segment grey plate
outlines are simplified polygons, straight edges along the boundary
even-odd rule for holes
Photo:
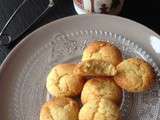
[[[160,38],[157,34],[145,27],[139,24],[129,20],[122,18],[113,16],[103,15],[84,15],[78,16],[69,17],[50,23],[34,32],[23,40],[21,43],[16,46],[3,63],[1,67],[0,74],[0,118],[3,120],[39,120],[39,113],[41,105],[46,101],[47,92],[45,87],[46,79],[48,72],[52,66],[58,63],[67,62],[77,62],[80,60],[82,51],[86,44],[87,43],[93,40],[99,39],[108,40],[118,46],[122,50],[124,57],[132,57],[134,56],[143,58],[152,64],[152,65],[158,73],[159,71],[160,57]],[[160,93],[159,84],[157,84],[156,84],[152,90],[144,93],[138,94],[133,94],[125,93],[124,100],[122,106],[122,110],[124,115],[124,119],[133,120],[144,120],[142,119],[151,120],[160,120],[160,102],[159,97]],[[157,79],[157,83],[159,78],[159,73]]]

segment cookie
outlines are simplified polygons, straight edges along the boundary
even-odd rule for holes
[[[81,96],[81,100],[83,104],[89,102],[93,100],[98,100],[102,98],[102,97],[108,99],[112,100],[114,102],[118,105],[122,104],[121,103],[123,94],[122,93],[122,89],[117,85],[116,84],[113,79],[114,78],[93,78],[95,79],[88,80],[85,84],[82,91]]]
[[[99,41],[95,41],[95,42],[90,43],[84,50],[82,58],[82,61],[91,60],[89,59],[103,60],[107,62],[116,66],[118,64],[122,61],[122,55],[120,51],[117,47],[112,44],[108,43],[110,42]]]
[[[53,100],[51,100],[45,103],[42,107],[40,113],[40,120],[78,120],[79,106],[77,102],[69,98],[65,98],[63,97],[61,98],[56,98]]]
[[[126,60],[125,60],[118,65],[117,68],[118,73],[117,74],[114,78],[117,84],[122,88],[129,92],[141,92],[150,89],[153,84],[155,80],[155,74],[154,70],[150,64],[143,60],[138,58],[131,58]]]
[[[77,65],[74,70],[74,73],[82,76],[114,76],[117,72],[116,67],[113,65],[105,61],[99,60],[87,60],[85,61],[84,61],[78,64]]]
[[[50,72],[47,78],[47,82],[46,86],[49,93],[54,96],[58,97],[61,96],[59,97],[66,96],[76,96],[80,94],[83,87],[85,81],[84,81],[83,77],[82,77],[78,75],[74,75],[73,73],[74,67],[75,69],[76,64],[58,64],[60,65],[56,65]]]
[[[121,120],[121,113],[119,107],[113,102],[108,99],[103,99],[103,98],[99,100],[94,100],[87,103],[83,105],[84,106],[80,109],[79,116],[79,120]]]

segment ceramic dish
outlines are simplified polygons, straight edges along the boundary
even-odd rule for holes
[[[83,15],[81,16],[75,16],[69,17],[52,22],[45,26],[40,28],[28,36],[17,45],[12,51],[1,65],[0,76],[0,118],[3,120],[39,120],[39,113],[41,105],[46,101],[47,93],[45,86],[48,72],[55,64],[67,62],[68,63],[73,62],[77,62],[80,60],[82,51],[86,44],[94,40],[104,40],[113,43],[120,48],[122,52],[124,57],[138,57],[142,58],[151,63],[157,73],[157,81],[153,89],[147,92],[136,94],[125,93],[123,98],[123,102],[121,108],[123,112],[124,120],[160,120],[160,101],[159,97],[160,93],[159,79],[160,73],[159,74],[160,56],[160,37],[155,33],[149,29],[135,22],[122,18],[113,16],[105,15]]]

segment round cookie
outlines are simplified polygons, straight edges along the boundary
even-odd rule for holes
[[[102,97],[105,98],[109,99],[116,103],[118,105],[120,105],[122,100],[123,92],[122,94],[122,89],[118,86],[117,86],[112,78],[93,78],[95,79],[88,80],[85,84],[82,91],[81,96],[81,100],[83,104],[84,104],[93,100],[98,100],[102,98]]]
[[[129,92],[140,92],[150,89],[153,84],[155,80],[155,74],[154,70],[149,63],[148,63],[141,59],[137,58],[132,58],[125,60],[118,65],[117,68],[118,73],[117,74],[114,78],[117,84],[122,88]]]
[[[54,98],[56,99],[47,102],[42,106],[40,114],[40,120],[78,120],[79,106],[77,102],[69,98]]]
[[[117,72],[116,68],[115,66],[111,64],[106,62],[107,61],[97,60],[85,60],[87,61],[83,61],[76,66],[74,72],[76,74],[83,76],[114,76]]]
[[[50,72],[47,78],[47,83],[46,85],[48,92],[54,96],[58,97],[61,96],[76,96],[80,94],[83,87],[85,81],[84,80],[81,76],[77,75],[74,75],[73,73],[74,67],[75,69],[76,64],[58,64],[60,65],[56,65]]]
[[[80,109],[79,116],[79,120],[121,120],[121,115],[119,107],[113,102],[107,99],[101,99],[99,100],[94,100],[87,103],[83,105],[84,106]]]
[[[107,42],[101,41],[97,41],[90,43],[84,50],[82,58],[82,61],[93,59],[99,60],[103,60],[116,66],[118,64],[122,61],[122,55],[119,49],[115,46]]]

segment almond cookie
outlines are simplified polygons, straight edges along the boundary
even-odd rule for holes
[[[141,92],[150,89],[153,84],[155,80],[155,74],[154,70],[150,64],[143,60],[138,58],[131,58],[126,60],[125,60],[118,65],[117,68],[118,73],[117,74],[114,78],[117,84],[122,88],[129,92]]]
[[[94,100],[87,103],[83,105],[84,106],[80,109],[79,116],[79,120],[122,120],[121,117],[121,113],[119,107],[113,102],[107,99],[103,99],[103,98],[99,100]]]
[[[122,89],[118,86],[117,86],[112,78],[93,78],[95,79],[88,80],[85,84],[82,91],[81,96],[81,100],[83,104],[89,102],[93,100],[98,100],[102,98],[102,97],[108,99],[112,100],[114,102],[118,105],[120,105],[120,102],[121,104],[123,94],[122,93]]]
[[[122,61],[122,55],[119,49],[115,46],[107,42],[101,41],[96,41],[91,43],[84,49],[84,50],[82,58],[82,61],[93,59],[99,60],[103,60],[107,62],[116,66],[118,64]]]
[[[76,74],[83,76],[114,76],[117,72],[116,67],[113,65],[105,61],[99,60],[87,60],[85,61],[84,61],[80,63],[75,67],[74,72]]]
[[[56,98],[53,100],[51,100],[47,102],[42,106],[40,114],[40,120],[78,120],[79,106],[77,102],[69,98]]]
[[[78,75],[74,75],[73,73],[74,67],[75,69],[76,64],[58,64],[60,65],[56,65],[50,72],[47,78],[47,82],[46,86],[49,93],[54,96],[58,97],[59,96],[76,96],[80,94],[83,87],[85,81],[84,81],[83,77],[82,77]]]

